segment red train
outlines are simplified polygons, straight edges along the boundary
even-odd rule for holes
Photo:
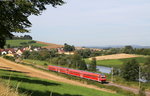
[[[102,83],[106,81],[106,76],[102,74],[94,73],[80,70],[71,69],[62,67],[49,65],[48,68],[49,70],[58,72],[71,75],[83,78],[92,80],[100,82],[102,82]]]

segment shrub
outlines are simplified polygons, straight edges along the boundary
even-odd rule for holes
[[[3,56],[3,58],[13,61],[15,61],[15,58],[11,56]]]

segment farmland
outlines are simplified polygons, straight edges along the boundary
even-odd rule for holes
[[[21,43],[27,43],[31,41],[35,41],[33,40],[7,40],[6,43],[6,45],[10,44],[8,45],[13,46],[19,47],[17,46],[22,46]],[[46,44],[32,43],[27,45],[38,46],[40,47],[41,46],[48,46]]]
[[[30,77],[24,74],[24,72],[13,70],[12,69],[10,70],[0,69],[0,75],[1,81],[6,83],[7,84],[9,83],[13,88],[17,88],[18,90],[21,93],[23,93],[27,95],[35,96],[39,96],[40,93],[40,96],[72,96],[123,96],[119,94],[117,94],[104,92],[102,91],[89,88],[77,86],[75,85],[71,85],[66,83],[54,81],[51,80],[41,79],[34,77]],[[17,87],[19,85],[18,89]]]
[[[94,57],[98,60],[104,60],[117,59],[122,59],[129,58],[142,57],[139,55],[129,54],[121,53],[119,54],[114,54],[110,55],[98,56]],[[93,58],[88,58],[91,60]]]
[[[28,45],[40,47],[49,49],[52,48],[59,48],[64,46],[61,45],[50,43],[43,42],[34,40],[6,40],[6,45],[10,44],[8,45],[17,47],[22,46],[24,46],[20,43],[26,43],[26,45]],[[28,43],[32,41],[35,41],[35,43]]]
[[[133,57],[135,58],[130,58],[120,59],[116,59],[102,60],[97,60],[97,65],[101,66],[114,67],[120,67],[123,63],[124,62],[125,62],[131,59],[135,59],[140,63],[144,63],[146,59],[146,57]],[[88,64],[90,61],[91,60],[85,59]]]

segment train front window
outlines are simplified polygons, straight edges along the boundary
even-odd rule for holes
[[[101,78],[106,78],[104,74],[101,74]]]

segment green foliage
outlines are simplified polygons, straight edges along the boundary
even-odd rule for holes
[[[134,53],[134,50],[132,46],[125,46],[123,49],[123,53],[132,54]]]
[[[28,58],[31,59],[38,60],[39,58],[39,61],[41,57],[39,53],[40,52],[34,51],[32,52],[31,52]]]
[[[50,59],[50,62],[59,66],[63,66],[67,67],[72,68],[83,70],[87,70],[87,66],[85,62],[79,54],[73,54],[75,55],[66,56],[66,55],[53,58]]]
[[[81,50],[80,50],[75,51],[83,57],[83,58],[87,58],[91,56],[92,51],[89,49],[83,49]]]
[[[24,46],[24,45],[28,45],[26,44],[28,43],[24,42],[19,43]]]
[[[88,70],[91,71],[96,71],[96,58],[92,58],[92,60],[90,64],[89,65]]]
[[[72,46],[65,43],[64,46],[64,51],[66,52],[70,52],[75,50],[75,48],[72,44]]]
[[[83,60],[81,60],[79,65],[79,69],[82,70],[87,70],[87,66],[85,61]]]
[[[11,37],[13,36],[12,32],[19,32],[21,33],[28,32],[30,31],[26,28],[32,27],[30,26],[32,25],[28,18],[31,15],[39,15],[43,12],[42,11],[46,10],[46,5],[53,5],[51,6],[62,5],[64,2],[61,0],[21,0],[9,1],[5,0],[0,2],[0,13],[1,11],[0,20],[0,48],[2,48],[4,47],[6,38]]]
[[[143,49],[135,49],[135,54],[146,55],[150,55],[150,49],[146,49],[142,48]]]
[[[150,81],[150,57],[148,58],[147,58],[146,62],[144,64],[141,69],[142,69],[142,73],[141,71],[143,77],[147,80]]]
[[[11,61],[15,61],[15,58],[11,56],[4,56],[2,57]]]
[[[30,54],[30,51],[24,51],[22,55],[23,58],[25,59],[29,58]]]
[[[139,64],[135,59],[131,59],[133,60],[130,60],[124,63],[122,67],[121,72],[123,78],[130,81],[134,81],[138,80],[139,76]]]
[[[7,44],[6,46],[7,48],[11,48],[10,44]]]

